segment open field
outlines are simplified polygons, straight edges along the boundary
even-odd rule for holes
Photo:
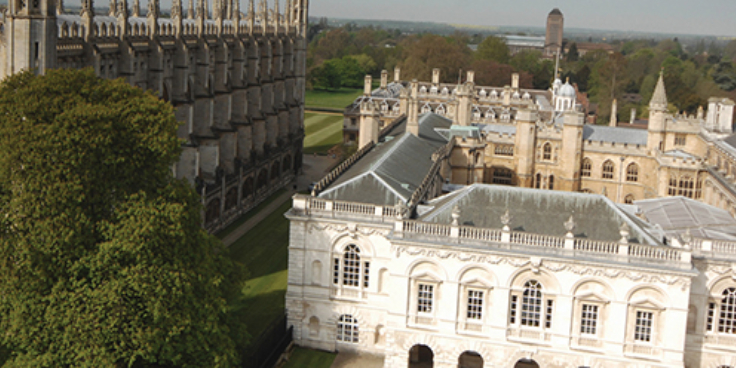
[[[336,356],[337,355],[331,353],[307,349],[296,347],[288,361],[282,368],[329,368],[332,364]]]
[[[247,266],[249,277],[243,289],[244,298],[235,307],[238,311],[238,315],[243,316],[250,335],[255,339],[284,314],[284,300],[287,282],[288,240],[289,223],[283,215],[291,206],[291,201],[286,201],[279,208],[230,246],[231,257]]]
[[[305,93],[305,105],[307,109],[311,108],[319,108],[334,109],[342,111],[342,110],[353,102],[357,96],[361,95],[363,91],[362,89],[352,89],[343,88],[334,91],[318,90],[307,90]]]
[[[343,117],[340,115],[314,113],[305,113],[305,126],[304,153],[309,154],[315,153],[324,154],[332,147],[342,142],[342,131]]]

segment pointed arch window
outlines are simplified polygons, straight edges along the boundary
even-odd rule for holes
[[[548,188],[549,190],[553,190],[554,188],[554,175],[550,175],[548,179]]]
[[[537,189],[540,189],[542,184],[542,177],[541,173],[537,173],[535,177],[534,187]]]
[[[543,145],[543,160],[551,160],[552,156],[552,147],[550,143],[548,142]]]
[[[581,176],[584,177],[589,177],[591,176],[592,166],[591,160],[588,158],[584,158],[581,169]]]
[[[638,181],[639,173],[639,168],[637,164],[635,163],[630,163],[627,167],[627,172],[626,181],[629,182],[636,182]]]
[[[615,166],[613,162],[609,160],[605,161],[602,167],[602,178],[605,179],[613,179],[614,176]]]

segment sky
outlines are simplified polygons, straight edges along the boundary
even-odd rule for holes
[[[565,28],[584,28],[606,30],[705,35],[736,37],[736,0],[310,0],[310,17],[420,21],[487,26],[526,26],[545,27],[547,13],[556,7],[563,11]],[[169,9],[172,0],[160,0],[162,8]],[[80,0],[65,0],[65,4],[79,5]],[[139,0],[144,13],[149,0]],[[247,9],[248,0],[240,0],[243,12]],[[96,5],[107,5],[108,0],[96,0]],[[275,0],[268,0],[269,7],[273,7]],[[283,11],[286,0],[279,0]],[[134,0],[127,0],[131,5]],[[189,0],[184,0],[185,7]]]
[[[310,16],[315,17],[421,21],[489,26],[531,26],[544,27],[547,14],[555,7],[560,9],[564,16],[564,27],[610,30],[726,36],[736,37],[736,0],[524,0],[310,0]]]

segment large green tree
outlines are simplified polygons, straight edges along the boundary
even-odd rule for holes
[[[185,182],[173,178],[170,171],[180,152],[172,106],[121,80],[109,81],[97,78],[92,71],[52,70],[42,77],[26,72],[7,78],[0,86],[0,282],[0,323],[2,343],[13,352],[6,367],[228,367],[238,363],[237,345],[246,341],[248,335],[232,316],[228,307],[239,294],[244,274],[229,260],[219,241],[202,230],[197,195]]]
[[[509,49],[506,43],[505,39],[494,36],[487,36],[479,45],[476,54],[476,58],[480,60],[491,60],[501,64],[505,64],[509,63],[510,56]]]

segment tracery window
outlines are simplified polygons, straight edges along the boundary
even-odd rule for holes
[[[552,152],[552,148],[550,143],[545,143],[543,146],[543,160],[551,160]]]
[[[602,178],[605,179],[613,179],[614,175],[615,166],[612,161],[608,160],[604,162],[602,169]]]
[[[358,320],[351,315],[345,314],[339,317],[337,324],[337,329],[336,340],[338,341],[352,343],[359,343],[359,327]]]
[[[639,169],[637,164],[636,163],[632,163],[627,166],[627,174],[626,181],[631,182],[636,182],[638,181]]]
[[[510,145],[496,144],[494,148],[494,154],[500,156],[513,156],[514,152],[514,145]]]
[[[590,177],[591,175],[592,164],[590,159],[586,158],[585,158],[582,163],[581,174],[582,177]]]
[[[492,183],[496,184],[507,185],[512,185],[514,172],[510,169],[504,168],[495,168],[493,171],[493,176]]]

